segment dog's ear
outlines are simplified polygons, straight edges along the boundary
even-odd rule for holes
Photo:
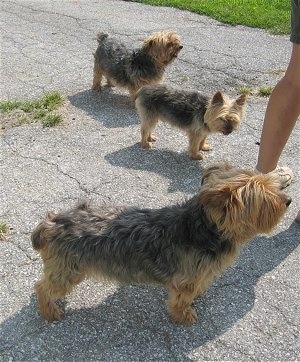
[[[221,187],[215,188],[204,187],[203,191],[200,192],[200,203],[205,207],[207,207],[211,209],[217,208],[222,209],[222,208],[228,199],[230,195],[230,190],[228,186],[224,185],[222,185]]]
[[[213,105],[222,105],[224,103],[224,99],[223,95],[221,91],[217,91],[212,98],[211,103]]]
[[[149,40],[147,43],[148,48],[152,47],[154,42],[153,40]]]
[[[238,106],[242,106],[241,107],[245,105],[247,97],[247,94],[246,93],[242,93],[236,100],[235,102]]]
[[[56,215],[53,211],[49,211],[48,213],[47,211],[47,217],[46,215],[47,219],[49,219],[51,221],[54,219]]]
[[[203,187],[203,191],[201,191],[199,196],[201,204],[205,213],[213,223],[215,223],[219,230],[230,230],[234,228],[236,223],[240,222],[240,211],[243,207],[242,205],[243,203],[240,197],[236,194],[235,189],[228,184],[222,184],[215,188]]]

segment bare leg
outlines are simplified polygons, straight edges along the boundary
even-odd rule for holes
[[[292,131],[300,112],[300,44],[293,44],[291,59],[286,72],[284,76],[275,87],[270,97],[266,112],[261,136],[259,154],[256,168],[259,172],[266,173],[273,171],[277,166],[279,158]]]

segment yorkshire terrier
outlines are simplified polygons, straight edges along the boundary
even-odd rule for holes
[[[189,139],[189,155],[192,159],[203,160],[203,154],[198,150],[208,151],[213,149],[205,143],[206,137],[212,133],[220,132],[225,135],[229,135],[233,131],[237,130],[244,115],[244,108],[246,100],[246,95],[242,94],[236,99],[230,99],[218,90],[211,99],[207,96],[194,91],[183,90],[160,84],[143,86],[137,93],[135,103],[137,110],[141,120],[141,143],[143,148],[152,148],[151,142],[157,141],[152,132],[159,120],[166,122],[186,132]]]
[[[123,283],[151,283],[164,285],[168,291],[167,307],[172,320],[181,324],[191,324],[197,321],[197,313],[191,305],[195,297],[203,295],[214,279],[220,275],[236,258],[242,245],[257,234],[271,232],[285,212],[291,200],[281,189],[275,176],[258,174],[226,165],[212,167],[205,172],[200,190],[194,197],[182,203],[157,209],[130,207],[118,207],[104,205],[98,208],[93,208],[84,203],[71,210],[56,214],[49,212],[45,220],[36,227],[31,236],[33,248],[39,251],[44,264],[44,276],[35,285],[41,316],[49,321],[59,320],[63,313],[55,301],[70,292],[74,286],[86,278],[94,276]]]
[[[149,84],[158,83],[162,81],[166,66],[175,59],[182,48],[178,35],[173,32],[157,32],[145,39],[140,48],[134,49],[129,49],[117,39],[112,38],[104,33],[99,33],[97,37],[98,43],[98,47],[94,55],[94,73],[92,90],[101,91],[101,84],[102,76],[106,77],[108,86],[118,85],[116,86],[127,88],[130,94],[132,101],[138,89],[144,85]]]

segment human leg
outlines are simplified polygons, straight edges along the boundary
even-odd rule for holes
[[[263,128],[261,136],[260,146],[257,164],[256,168],[259,172],[266,173],[273,171],[276,167],[280,156],[285,145],[292,131],[300,112],[300,44],[293,43],[293,47],[291,57],[287,70],[284,76],[275,87],[270,97],[265,116]]]

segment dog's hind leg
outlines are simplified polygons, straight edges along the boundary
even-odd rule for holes
[[[139,87],[137,86],[131,85],[133,86],[129,86],[128,89],[130,96],[131,103],[134,108],[136,97],[136,95],[139,89]]]
[[[142,120],[141,129],[141,143],[143,148],[152,148],[151,142],[155,142],[157,138],[156,137],[152,132],[154,129],[158,121],[158,119],[156,118],[146,118],[148,119],[143,118]]]
[[[101,82],[103,74],[103,72],[97,61],[95,61],[94,64],[93,77],[93,81],[92,90],[99,91],[101,90]]]
[[[84,274],[73,272],[67,272],[64,270],[60,270],[58,271],[46,272],[43,278],[35,284],[34,288],[36,292],[38,300],[40,313],[43,318],[50,322],[61,319],[63,312],[55,302],[58,299],[62,298],[72,290],[75,285],[81,282],[84,278]]]
[[[159,119],[155,116],[150,117],[150,116],[145,113],[145,112],[142,111],[138,113],[140,113],[141,123],[141,144],[143,148],[152,148],[151,142],[155,142],[157,138],[156,137],[156,136],[152,134],[152,132],[157,124]]]
[[[107,85],[106,83],[107,87],[114,87],[115,85],[111,80],[111,79],[107,77],[106,79],[107,81]]]
[[[193,301],[197,294],[197,293],[193,284],[185,285],[180,286],[170,285],[169,288],[169,294],[167,302],[167,306],[169,313],[174,321],[180,324],[191,325],[197,321],[197,314],[194,308],[190,307]]]

